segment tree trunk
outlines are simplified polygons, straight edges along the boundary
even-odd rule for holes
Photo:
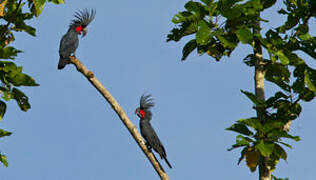
[[[262,48],[259,40],[255,38],[254,45],[254,53],[256,61],[255,64],[255,79],[254,77],[255,83],[255,95],[260,99],[265,100],[264,82],[265,74],[265,64],[262,57]],[[269,157],[265,157],[261,155],[260,154],[259,161],[259,180],[271,180],[272,170],[271,172],[271,167],[272,166],[268,165]],[[257,116],[261,123],[264,124],[265,122],[265,109],[263,108],[258,108],[257,106],[256,110],[257,112]],[[254,34],[260,34],[260,23],[261,22],[257,21],[256,25],[253,29]]]

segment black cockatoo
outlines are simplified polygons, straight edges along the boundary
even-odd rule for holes
[[[150,108],[154,106],[153,100],[150,95],[145,95],[144,93],[141,97],[140,102],[140,107],[139,107],[135,110],[135,114],[140,118],[140,125],[141,135],[142,135],[146,142],[147,147],[150,151],[152,147],[160,156],[162,160],[163,158],[171,169],[172,167],[168,160],[167,161],[167,156],[164,147],[158,137],[155,131],[150,123],[151,117],[152,119],[152,114],[150,110]]]
[[[82,34],[82,38],[86,35],[87,31],[86,27],[89,25],[94,18],[96,13],[96,11],[92,9],[93,10],[83,9],[85,10],[80,10],[76,12],[74,16],[76,18],[72,20],[68,30],[66,34],[61,38],[59,52],[60,57],[58,65],[58,69],[63,69],[69,62],[69,56],[73,55],[74,56],[75,56],[75,52],[79,44],[78,34]]]

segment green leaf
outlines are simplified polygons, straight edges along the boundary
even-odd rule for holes
[[[237,163],[239,165],[242,160],[244,159],[246,151],[247,152],[248,152],[249,146],[245,147],[244,147],[241,152],[241,155]]]
[[[276,109],[277,109],[277,113],[275,115],[277,116],[273,117],[277,119],[276,120],[284,122],[284,123],[290,121],[288,120],[293,120],[297,118],[299,115],[301,111],[301,107],[299,103],[298,102],[292,103],[291,101],[283,99],[276,100],[273,107]]]
[[[305,42],[301,42],[302,45],[299,49],[301,50],[313,58],[316,59],[316,52],[312,49],[316,49],[316,43],[315,43],[312,45],[308,44],[310,43]]]
[[[6,167],[8,167],[8,163],[5,155],[0,154],[0,162],[2,162],[2,164]]]
[[[292,146],[286,143],[278,141],[278,143],[279,143],[291,149],[292,149]]]
[[[300,137],[298,136],[293,136],[289,134],[287,134],[289,133],[283,130],[274,130],[272,131],[269,133],[268,132],[268,137],[272,137],[283,138],[287,138],[292,139],[296,141],[300,141]]]
[[[272,153],[274,149],[274,145],[276,145],[272,143],[268,143],[261,140],[258,144],[255,145],[258,150],[259,150],[262,155],[266,157],[272,154]]]
[[[288,82],[290,77],[290,72],[287,66],[279,63],[270,63],[266,66],[267,70],[267,73],[269,73],[269,76],[277,76],[281,78],[281,80]]]
[[[312,39],[311,35],[307,33],[306,34],[302,34],[298,36],[301,40],[306,41]]]
[[[230,151],[237,148],[245,146],[247,146],[252,142],[254,142],[252,139],[241,135],[237,135],[236,138],[236,144],[232,145],[232,147],[226,150]]]
[[[274,154],[279,158],[281,158],[285,160],[287,160],[287,153],[286,152],[280,145],[276,144],[275,145],[274,150]]]
[[[184,61],[193,50],[197,48],[197,44],[195,39],[191,40],[184,46],[184,47],[182,51],[182,53],[183,55],[181,60]]]
[[[278,100],[282,98],[284,99],[288,99],[290,97],[286,95],[283,93],[284,92],[278,91],[274,96],[269,98],[269,99],[266,100],[265,104],[267,108],[274,106],[274,105],[276,102]]]
[[[7,46],[9,47],[1,48],[0,46],[0,59],[16,59],[14,58],[18,55],[16,54],[23,52],[14,48],[15,47]]]
[[[16,71],[21,72],[20,69],[21,68],[18,68],[14,62],[6,61],[0,61],[1,66],[2,68],[0,69],[7,73],[11,71]]]
[[[262,130],[263,133],[266,133],[274,129],[281,129],[284,125],[284,123],[279,121],[273,121],[275,120],[267,122],[266,122],[263,127]]]
[[[241,145],[247,145],[252,142],[255,142],[253,140],[247,137],[241,135],[237,135],[236,138],[236,144]]]
[[[290,180],[287,178],[278,178],[273,175],[272,176],[273,180]]]
[[[282,51],[278,51],[274,54],[278,56],[280,60],[283,65],[288,65],[290,61],[289,60],[284,54]]]
[[[1,121],[6,111],[6,104],[2,101],[0,99],[0,119]]]
[[[212,0],[201,0],[204,4],[208,5],[212,3],[214,1]]]
[[[316,84],[313,83],[310,78],[310,74],[307,70],[307,68],[304,73],[305,74],[304,81],[305,83],[311,91],[316,92]]]
[[[251,67],[255,66],[256,56],[254,54],[250,54],[246,56],[243,60],[243,62],[247,65]]]
[[[227,149],[227,151],[231,151],[237,148],[246,146],[248,145],[238,144],[233,144],[232,147]]]
[[[14,64],[16,63],[10,62],[0,61],[0,70],[1,72],[1,69],[5,72],[3,76],[5,76],[4,77],[8,83],[12,83],[15,86],[38,86],[38,85],[32,77],[26,74],[22,73],[22,67],[19,67]],[[2,65],[3,67],[2,69],[1,67]]]
[[[263,1],[263,8],[265,9],[269,8],[275,4],[276,2],[276,0],[267,0]]]
[[[202,4],[198,2],[189,1],[189,3],[188,1],[185,5],[185,8],[189,11],[194,12],[199,15],[203,15],[205,12]]]
[[[13,97],[16,101],[18,105],[22,111],[26,111],[31,108],[31,107],[28,101],[28,97],[21,91],[16,88],[13,88],[12,93]]]
[[[0,129],[0,139],[1,137],[10,136],[12,133],[11,132],[3,130],[4,129]]]
[[[277,12],[280,14],[284,14],[284,15],[289,13],[286,11],[287,10],[281,9]]]
[[[256,106],[260,107],[264,105],[264,101],[260,99],[256,98],[258,97],[256,96],[252,93],[245,91],[241,90],[241,92],[247,96]]]
[[[249,43],[247,44],[251,43],[251,42],[253,38],[253,36],[251,32],[248,28],[242,28],[238,30],[237,30],[236,34],[238,38],[242,43],[246,44]]]
[[[243,134],[248,136],[253,135],[253,132],[250,131],[246,125],[239,123],[235,123],[237,124],[234,124],[230,127],[225,129],[231,131],[232,131]]]
[[[181,12],[177,14],[172,18],[172,21],[175,25],[176,24],[182,23],[195,21],[199,18],[196,15],[190,12],[186,11],[182,12]]]
[[[64,0],[48,0],[54,3],[55,4],[61,4],[65,3]]]
[[[303,88],[305,89],[301,91],[299,95],[299,98],[303,100],[304,101],[308,102],[312,100],[313,100],[316,95],[315,92],[312,91],[307,88]]]
[[[36,33],[36,29],[33,27],[28,25],[22,20],[18,20],[15,22],[15,26],[12,29],[16,31],[24,31],[33,36],[37,36],[34,34]]]
[[[289,84],[290,72],[287,66],[274,62],[276,63],[269,63],[266,67],[266,74],[265,79],[269,81],[274,83],[280,87],[284,90],[288,92],[292,91]]]
[[[218,38],[223,46],[231,51],[236,47],[238,42],[237,38],[235,38],[235,36],[231,34],[225,34],[222,29],[218,29],[214,31],[211,33]]]
[[[40,85],[36,83],[34,79],[30,76],[26,74],[22,73],[15,72],[11,72],[9,73],[8,74],[8,78],[7,76],[8,81],[12,83],[15,86],[37,86]]]
[[[35,13],[37,14],[34,14],[38,17],[41,13],[44,8],[46,1],[47,0],[33,0],[33,2],[35,6],[34,5],[35,9]]]
[[[297,115],[298,117],[300,113],[301,113],[302,109],[301,105],[298,103],[297,103],[293,104],[293,106],[291,108],[291,112]]]
[[[187,21],[189,22],[184,22],[178,27],[180,28],[173,28],[169,34],[167,36],[167,42],[171,41],[175,41],[176,42],[180,40],[181,40],[181,38],[192,34],[197,32],[198,30],[198,24],[195,22]]]
[[[258,131],[262,131],[263,127],[259,120],[255,118],[250,118],[246,119],[241,119],[236,122],[243,124],[244,124]]]
[[[242,14],[242,10],[240,6],[234,6],[234,4],[242,0],[225,0],[223,1],[219,1],[218,4],[218,9],[223,16],[228,18],[229,19],[234,19],[240,17]]]
[[[196,34],[196,40],[197,44],[201,45],[205,45],[209,43],[211,38],[211,29],[209,28],[207,23],[203,20],[202,19],[199,23],[199,29]]]

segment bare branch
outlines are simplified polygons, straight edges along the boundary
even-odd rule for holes
[[[149,150],[148,150],[142,137],[137,130],[136,126],[132,123],[122,108],[119,104],[110,93],[97,79],[94,75],[93,72],[88,70],[79,60],[74,57],[70,56],[70,62],[76,66],[77,70],[83,74],[88,80],[100,93],[107,101],[108,102],[124,124],[134,139],[147,157],[158,174],[162,180],[169,180],[169,178],[155,157],[153,153]]]

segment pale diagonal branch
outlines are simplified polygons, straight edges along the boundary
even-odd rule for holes
[[[100,93],[107,101],[111,106],[112,108],[117,114],[128,130],[132,136],[144,153],[162,180],[169,180],[168,176],[164,171],[162,167],[155,157],[153,153],[149,150],[147,148],[142,137],[137,130],[136,126],[132,123],[122,108],[119,104],[110,93],[97,79],[92,72],[87,69],[79,60],[74,57],[70,57],[70,62],[76,66],[77,70],[83,74],[88,80]]]

